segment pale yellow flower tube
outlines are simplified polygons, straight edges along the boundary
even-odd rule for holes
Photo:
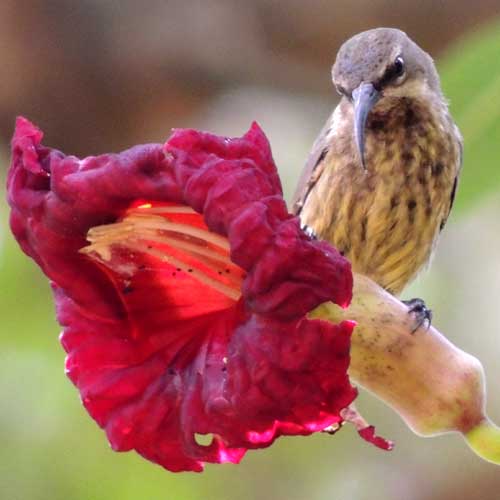
[[[354,320],[357,324],[352,337],[350,375],[353,381],[368,390],[396,410],[413,431],[422,436],[431,436],[453,431],[460,432],[474,451],[483,458],[491,462],[500,464],[500,429],[490,422],[485,412],[485,385],[482,364],[474,357],[456,347],[432,326],[428,329],[422,327],[412,334],[414,319],[408,312],[408,307],[367,277],[355,274],[353,299],[349,308],[343,309],[331,303],[321,305],[311,313],[311,317],[326,319],[336,323],[342,320]]]

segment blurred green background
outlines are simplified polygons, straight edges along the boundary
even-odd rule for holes
[[[3,65],[0,92],[0,176],[3,180],[8,164],[8,144],[16,114],[24,114],[46,131],[46,143],[70,153],[83,155],[121,149],[140,142],[164,141],[172,127],[190,126],[237,136],[256,118],[270,138],[288,198],[314,138],[337,100],[328,75],[338,46],[346,38],[363,29],[384,25],[402,28],[437,59],[446,94],[465,138],[465,166],[455,208],[431,268],[404,295],[425,297],[434,310],[435,323],[455,343],[481,360],[487,375],[490,417],[500,422],[499,364],[500,252],[500,7],[498,0],[456,1],[310,0],[202,1],[3,0],[0,7],[0,57]],[[0,498],[7,500],[111,499],[220,500],[275,499],[396,500],[453,499],[498,500],[500,496],[500,469],[477,459],[457,435],[424,439],[414,436],[395,413],[367,394],[361,394],[358,406],[381,434],[397,441],[395,450],[387,454],[366,444],[348,427],[334,437],[325,435],[280,439],[269,449],[249,453],[239,466],[208,466],[204,474],[172,474],[132,453],[118,454],[110,450],[103,434],[85,412],[63,370],[64,355],[59,343],[49,285],[36,266],[20,252],[8,231],[6,203],[0,201]]]

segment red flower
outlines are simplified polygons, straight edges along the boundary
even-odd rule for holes
[[[228,139],[190,130],[176,131],[165,146],[154,144],[137,146],[122,153],[79,159],[41,145],[42,132],[22,117],[18,119],[12,145],[12,163],[8,180],[12,230],[24,252],[34,259],[53,283],[58,320],[64,328],[60,340],[67,353],[66,374],[78,388],[85,408],[106,432],[112,447],[119,451],[134,449],[146,458],[173,471],[202,470],[204,462],[239,462],[247,449],[267,447],[280,435],[305,435],[342,422],[341,412],[356,396],[347,376],[352,322],[336,325],[304,316],[325,300],[347,305],[351,299],[352,277],[349,263],[330,245],[309,239],[299,227],[299,221],[288,214],[267,139],[255,123],[241,139]],[[212,434],[210,445],[198,444],[196,434]]]

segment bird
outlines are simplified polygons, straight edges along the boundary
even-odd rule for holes
[[[376,28],[356,34],[341,45],[332,69],[332,81],[341,98],[314,144],[299,181],[294,197],[292,209],[308,232],[315,237],[329,242],[351,262],[353,271],[363,274],[397,297],[430,261],[454,203],[462,162],[462,136],[450,113],[433,59],[401,30],[393,28]],[[421,299],[405,300],[410,312],[416,315],[416,331],[426,320],[430,326],[432,312]]]

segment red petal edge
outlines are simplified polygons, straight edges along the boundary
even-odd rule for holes
[[[67,353],[67,374],[79,390],[86,410],[106,432],[112,447],[118,451],[132,450],[172,471],[201,471],[205,462],[239,462],[247,449],[267,447],[280,435],[306,435],[342,421],[339,412],[354,400],[356,393],[347,376],[352,322],[338,324],[306,319],[305,314],[325,300],[345,306],[350,302],[352,285],[351,265],[330,245],[310,240],[300,229],[298,220],[288,214],[267,139],[255,122],[242,138],[229,139],[193,130],[179,130],[164,144],[140,145],[118,154],[106,154],[81,160],[41,145],[42,132],[24,118],[18,118],[12,144],[12,162],[8,178],[8,197],[11,208],[11,228],[23,251],[35,260],[53,284],[58,320],[64,328],[60,340]],[[78,251],[87,245],[86,236],[89,228],[118,221],[130,206],[141,201],[189,205],[201,214],[209,230],[229,238],[232,261],[246,273],[239,302],[229,303],[217,293],[165,264],[159,273],[152,271],[145,256],[135,255],[132,262],[124,252],[114,258],[115,267],[106,268]],[[196,434],[213,434],[211,445],[201,445],[196,441]]]
[[[375,426],[371,425],[365,428],[358,431],[359,435],[368,442],[381,449],[388,451],[392,450],[394,447],[394,443],[391,441],[376,435],[375,434]]]

